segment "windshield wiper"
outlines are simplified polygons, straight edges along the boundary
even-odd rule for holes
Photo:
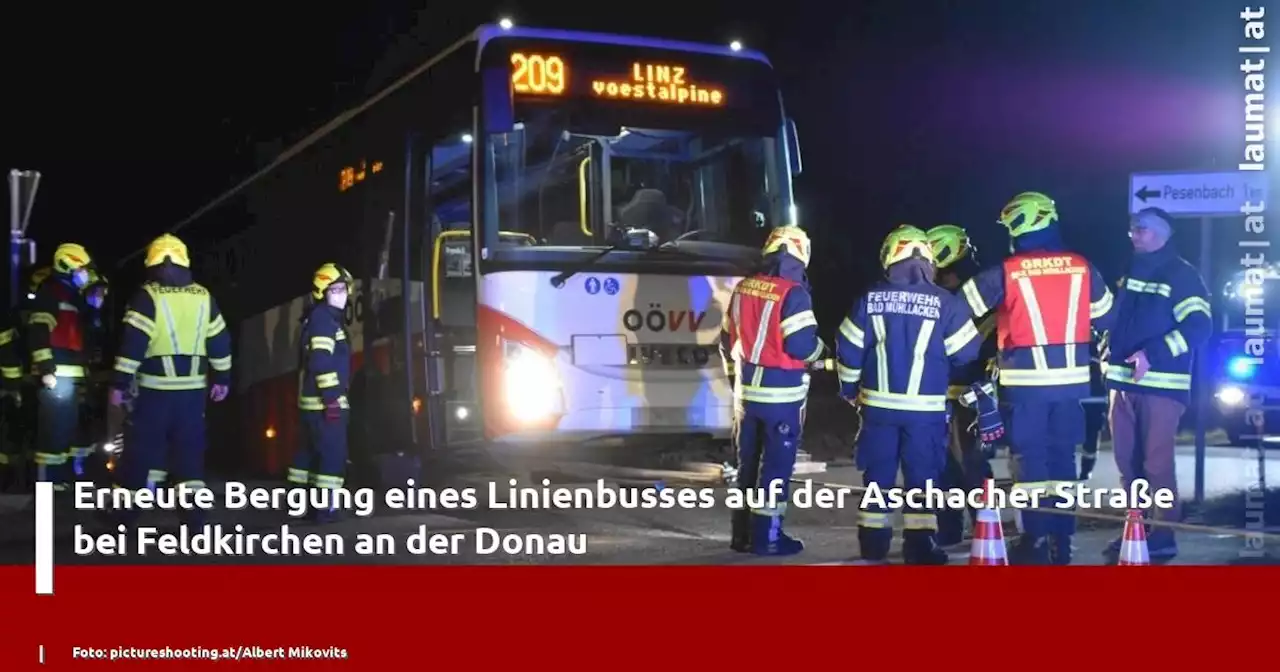
[[[589,268],[614,252],[619,251],[628,251],[649,254],[675,255],[693,258],[701,258],[701,255],[680,248],[667,243],[654,247],[637,247],[628,242],[611,245],[607,247],[581,264],[557,274],[550,279],[552,286],[558,289],[563,287],[567,280],[579,273]]]
[[[553,287],[557,289],[562,288],[568,279],[592,266],[607,256],[618,250],[632,249],[629,244],[623,243],[608,246],[587,260],[573,268],[564,271],[552,277],[550,281]]]

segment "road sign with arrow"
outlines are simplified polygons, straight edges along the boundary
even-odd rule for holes
[[[1158,207],[1175,216],[1192,217],[1219,217],[1242,216],[1241,208],[1248,202],[1256,204],[1265,200],[1267,193],[1266,172],[1229,171],[1202,173],[1135,173],[1130,176],[1130,213],[1134,214],[1145,208]]]

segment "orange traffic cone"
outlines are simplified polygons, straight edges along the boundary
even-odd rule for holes
[[[1007,555],[999,509],[992,506],[993,500],[992,492],[995,481],[988,479],[984,488],[986,493],[984,506],[976,512],[976,520],[969,561],[969,565],[986,566],[999,566],[1008,565]]]
[[[1127,515],[1117,564],[1123,566],[1145,566],[1150,565],[1150,559],[1142,511],[1137,509],[1131,509]]]

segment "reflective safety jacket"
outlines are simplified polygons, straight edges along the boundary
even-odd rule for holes
[[[0,384],[6,389],[14,390],[20,388],[23,374],[22,363],[21,340],[17,329],[11,327],[0,329]]]
[[[864,421],[891,423],[909,422],[923,413],[946,414],[948,385],[953,368],[963,366],[977,359],[982,339],[962,301],[947,291],[930,283],[905,283],[883,282],[874,287],[854,305],[850,315],[841,323],[837,339],[837,368],[842,398],[858,400]]]
[[[1115,321],[1108,335],[1109,353],[1105,370],[1106,386],[1111,389],[1136,391],[1178,399],[1184,404],[1189,401],[1194,350],[1207,342],[1212,332],[1211,309],[1205,284],[1195,269],[1167,245],[1160,250],[1137,258],[1118,284]],[[1141,380],[1134,380],[1133,366],[1124,360],[1141,350],[1146,353],[1150,368]]]
[[[807,365],[821,358],[824,347],[818,336],[816,319],[812,310],[811,298],[806,288],[798,282],[775,276],[757,275],[743,279],[735,288],[721,326],[720,351],[728,375],[735,380],[735,399],[740,402],[771,403],[802,403],[807,399],[809,380]]]
[[[299,387],[299,409],[306,411],[323,411],[327,404],[337,402],[341,408],[350,408],[347,396],[351,375],[351,351],[343,325],[343,312],[325,304],[319,304],[313,307],[303,324],[300,340],[302,352]]]
[[[131,299],[125,313],[119,349],[115,362],[112,386],[127,391],[135,381],[139,388],[168,391],[202,389],[210,384],[229,385],[232,361],[230,337],[223,317],[208,290],[196,282],[178,287],[148,281]]]
[[[1102,278],[1081,255],[1066,251],[1040,249],[1016,253],[997,266],[983,271],[963,285],[961,292],[975,318],[995,311],[997,322],[999,384],[1002,401],[1083,399],[1089,396],[1090,380],[1089,363],[1093,329],[1106,329],[1113,306],[1113,297]]]
[[[37,289],[27,317],[27,342],[33,373],[39,376],[54,374],[60,377],[81,378],[85,376],[85,333],[82,317],[85,308],[80,293],[69,284],[70,280],[60,274],[54,274],[44,280]]]

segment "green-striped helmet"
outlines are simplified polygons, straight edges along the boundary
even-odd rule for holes
[[[883,242],[880,255],[883,268],[887,268],[896,263],[917,256],[933,264],[934,257],[927,233],[918,227],[907,225],[900,225],[891,232]]]
[[[1056,222],[1058,217],[1054,201],[1044,194],[1037,192],[1023,192],[1014,197],[1002,210],[998,222],[1007,229],[1012,238],[1044,229]]]
[[[972,246],[966,231],[961,226],[947,224],[934,227],[927,232],[928,237],[934,256],[936,266],[940,269],[945,268],[961,260],[971,253]]]

